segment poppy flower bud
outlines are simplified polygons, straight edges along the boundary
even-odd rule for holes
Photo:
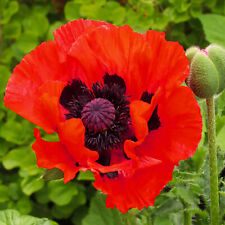
[[[212,61],[216,68],[218,73],[219,83],[219,87],[217,91],[217,94],[223,91],[225,87],[225,49],[220,46],[216,44],[211,44],[206,48],[206,52],[207,52],[210,59]]]
[[[206,50],[197,50],[192,59],[190,65],[190,72],[189,76],[186,81],[187,85],[191,88],[195,95],[201,98],[209,98],[213,96],[213,95],[217,93],[219,86],[219,77],[217,69],[211,59],[210,59]],[[190,57],[190,52],[189,55]]]
[[[186,51],[186,56],[189,60],[190,61],[191,61],[195,54],[199,51],[200,51],[200,48],[196,46],[195,46],[188,48]]]

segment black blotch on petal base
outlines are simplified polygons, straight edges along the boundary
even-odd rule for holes
[[[150,104],[153,96],[155,94],[151,93],[150,93],[146,91],[144,92],[143,93],[141,97],[141,100],[145,102]]]
[[[157,105],[154,110],[148,122],[148,131],[151,132],[153,130],[155,130],[159,128],[161,124],[160,119],[158,115],[158,105]],[[143,101],[150,104],[153,96],[155,95],[153,93],[149,93],[146,91],[144,92],[143,93],[141,99]]]
[[[107,88],[115,89],[120,92],[122,93],[120,94],[125,94],[126,90],[126,86],[124,80],[122,78],[115,74],[113,75],[109,75],[107,72],[103,78],[105,86],[109,87]]]
[[[151,117],[150,118],[148,122],[148,130],[149,132],[153,130],[155,130],[159,128],[161,124],[160,122],[160,118],[159,118],[157,113],[158,109],[158,107],[157,105],[153,112]]]
[[[65,115],[67,119],[74,118],[81,118],[81,112],[83,108],[87,103],[93,99],[94,99],[94,97],[92,93],[86,86],[86,85],[79,80],[74,79],[71,83],[68,83],[68,84],[63,90],[59,100],[61,105],[71,113]]]
[[[103,176],[107,176],[108,178],[112,179],[116,177],[118,177],[118,171],[114,171],[114,172],[103,173],[99,174],[103,177]]]

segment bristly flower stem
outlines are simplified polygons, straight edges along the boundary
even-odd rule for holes
[[[212,97],[206,99],[207,110],[208,124],[208,142],[209,154],[210,174],[210,189],[211,209],[211,225],[219,225],[219,206],[218,185],[218,180],[217,159],[216,139],[215,120],[215,111],[214,98]]]
[[[184,225],[191,225],[192,223],[192,217],[191,213],[186,210],[184,212]]]

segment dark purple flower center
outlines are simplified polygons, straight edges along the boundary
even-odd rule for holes
[[[85,127],[85,146],[91,150],[98,151],[99,155],[98,163],[105,166],[111,165],[110,164],[112,152],[118,148],[119,151],[123,151],[123,144],[125,140],[129,139],[135,141],[137,141],[132,127],[129,108],[130,103],[125,95],[126,87],[124,80],[116,74],[112,75],[106,74],[103,78],[103,83],[95,82],[90,89],[80,80],[75,79],[68,83],[63,90],[59,100],[61,105],[70,112],[66,114],[65,113],[66,119],[77,118],[81,119]],[[157,112],[158,108],[157,106],[148,122],[149,132],[158,128],[161,124]],[[142,95],[141,100],[150,103],[153,96],[153,94],[146,91]],[[115,178],[119,173],[116,171],[111,173],[105,173],[110,178]],[[125,153],[123,152],[126,159],[128,159]]]
[[[98,151],[100,156],[99,159],[101,164],[107,165],[110,160],[110,150],[120,147],[118,146],[129,137],[130,124],[131,124],[129,108],[129,102],[126,95],[125,97],[126,86],[124,80],[117,75],[110,75],[106,74],[103,78],[103,83],[93,83],[91,90],[81,81],[75,79],[64,88],[60,97],[60,104],[70,112],[65,115],[66,119],[77,118],[81,118],[85,128],[85,146],[91,150]]]
[[[115,115],[116,111],[113,105],[109,100],[102,98],[96,98],[86,104],[83,109],[81,113],[81,118],[85,127],[89,129],[91,131],[97,132],[101,132],[106,130],[111,127],[115,118]]]

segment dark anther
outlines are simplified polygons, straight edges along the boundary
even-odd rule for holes
[[[161,124],[160,119],[158,116],[158,106],[156,106],[148,122],[148,130],[149,132],[153,130],[155,130],[159,128]],[[150,104],[153,96],[154,94],[152,93],[148,93],[146,90],[142,95],[141,100]]]

